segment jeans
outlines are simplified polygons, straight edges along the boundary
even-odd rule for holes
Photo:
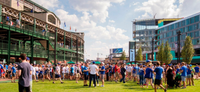
[[[96,79],[98,85],[99,83],[99,76],[96,75]]]
[[[54,73],[50,72],[50,77],[53,78],[53,74]]]
[[[91,87],[91,82],[93,79],[93,83],[96,88],[96,74],[90,74],[90,75],[89,87]]]
[[[36,78],[38,81],[38,73],[36,73]]]
[[[63,81],[65,77],[65,73],[62,73],[63,79]]]
[[[125,83],[125,76],[126,75],[122,74],[122,80],[121,78],[120,82],[124,81],[122,82]]]
[[[143,85],[144,83],[144,75],[139,75],[140,79],[140,85]]]

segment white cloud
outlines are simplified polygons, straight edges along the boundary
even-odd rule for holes
[[[74,8],[76,10],[80,12],[88,12],[92,13],[92,15],[91,19],[96,22],[97,21],[99,21],[103,23],[106,22],[106,18],[108,17],[108,11],[107,11],[110,6],[112,6],[111,2],[112,3],[119,3],[119,4],[123,2],[125,0],[69,0],[70,6],[71,4]]]
[[[53,8],[59,7],[58,6],[59,1],[57,0],[31,0],[42,6],[48,9]]]
[[[115,23],[115,21],[113,20],[109,20],[110,23]]]
[[[129,7],[135,6],[141,3],[139,2],[133,2],[131,3],[130,3]]]

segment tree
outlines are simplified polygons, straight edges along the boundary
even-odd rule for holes
[[[142,61],[143,59],[142,51],[141,47],[140,47],[137,52],[136,55],[136,61]]]
[[[157,59],[158,60],[162,63],[160,64],[163,64],[164,56],[164,50],[163,41],[161,45],[161,46],[158,47],[158,51],[159,49]]]
[[[122,61],[126,60],[126,54],[124,50],[120,58],[120,60],[124,60]]]
[[[184,42],[184,44],[183,48],[181,52],[181,55],[183,62],[187,62],[185,63],[190,64],[194,55],[194,50],[191,37],[189,36],[187,36]]]
[[[168,40],[165,44],[164,50],[164,54],[162,55],[164,55],[163,60],[165,64],[169,64],[172,60],[173,57],[172,56],[171,51],[170,53],[171,49],[171,48],[168,42]]]

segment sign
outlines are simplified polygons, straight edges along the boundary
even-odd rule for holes
[[[115,50],[114,48],[112,52],[115,53],[122,53],[123,52],[123,48],[116,48]]]
[[[129,55],[130,61],[135,61],[135,49],[130,49],[130,57]]]

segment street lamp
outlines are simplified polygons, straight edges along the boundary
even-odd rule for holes
[[[180,63],[180,39],[181,31],[179,31],[177,32],[178,38],[178,62],[176,63]]]
[[[154,48],[154,37],[152,37],[152,62],[153,60]]]

